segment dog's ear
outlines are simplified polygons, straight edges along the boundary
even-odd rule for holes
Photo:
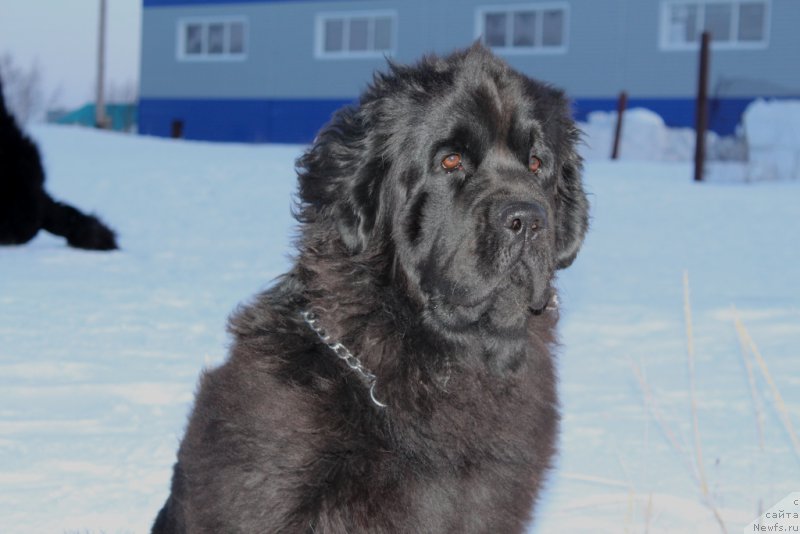
[[[351,106],[342,109],[335,113],[330,123],[323,128],[308,151],[298,160],[299,194],[303,209],[300,218],[305,221],[325,219],[336,227],[346,248],[355,255],[366,248],[374,231],[380,208],[381,185],[388,168],[380,143],[370,126],[368,112],[361,107]]]
[[[357,162],[350,175],[338,184],[343,195],[337,200],[335,208],[337,212],[336,221],[338,230],[344,243],[351,252],[355,254],[359,253],[367,247],[374,233],[379,213],[381,188],[385,176],[388,171],[383,158],[377,157],[367,151]]]
[[[567,156],[562,165],[561,174],[557,183],[556,198],[557,224],[556,234],[557,266],[560,270],[572,264],[581,246],[588,227],[589,215],[589,204],[582,185],[582,160],[575,149],[580,133],[575,127],[569,127]]]

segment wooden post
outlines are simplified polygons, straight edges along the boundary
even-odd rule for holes
[[[705,143],[706,133],[708,126],[708,99],[709,53],[711,38],[710,32],[703,31],[701,41],[696,112],[695,126],[696,132],[695,163],[694,176],[694,180],[698,182],[702,181],[703,177],[705,160]]]
[[[611,157],[612,161],[618,159],[619,155],[620,146],[622,131],[624,113],[626,109],[628,96],[626,92],[623,91],[619,93],[617,109],[617,118],[615,130],[614,140]]]

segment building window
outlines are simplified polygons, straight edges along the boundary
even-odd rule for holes
[[[354,12],[321,14],[317,16],[316,24],[315,55],[320,58],[358,58],[381,57],[392,54],[395,50],[397,13],[390,11],[378,12]]]
[[[496,51],[516,53],[567,52],[567,34],[568,6],[563,3],[538,3],[512,6],[482,7],[477,10],[476,33],[483,43]]]
[[[201,61],[214,60],[240,60],[246,58],[247,21],[241,17],[227,17],[223,18],[183,19],[178,22],[177,37],[177,56],[179,60],[190,61],[197,60]]]
[[[711,33],[713,46],[720,49],[763,48],[768,45],[768,22],[769,0],[662,0],[660,43],[662,50],[693,50],[697,48],[701,33],[706,30]]]

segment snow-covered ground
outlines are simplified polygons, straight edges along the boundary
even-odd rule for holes
[[[291,196],[295,186],[293,162],[302,147],[206,144],[134,137],[73,128],[33,127],[45,157],[52,194],[98,214],[118,231],[122,250],[111,254],[76,251],[44,232],[26,246],[0,248],[0,533],[89,533],[146,532],[168,492],[170,471],[200,370],[226,357],[226,315],[288,267],[292,233]],[[759,513],[800,487],[800,452],[782,423],[780,405],[756,365],[754,401],[734,322],[733,305],[766,362],[796,430],[800,430],[800,226],[800,181],[743,184],[725,179],[694,185],[689,162],[603,161],[590,156],[585,176],[593,207],[593,226],[577,262],[560,276],[562,307],[560,369],[563,421],[559,460],[539,504],[533,533],[722,532],[711,507],[716,508],[730,532],[738,532]],[[702,477],[696,467],[682,279],[685,269],[689,274],[695,362],[696,413],[702,452]],[[700,479],[706,479],[710,497],[703,497]]]

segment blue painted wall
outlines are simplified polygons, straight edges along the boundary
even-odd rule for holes
[[[335,2],[341,0],[143,0],[143,7],[182,6],[205,5],[226,5],[237,4],[258,3],[262,4],[271,3],[287,3],[310,2]]]
[[[308,142],[337,105],[354,100],[372,77],[373,71],[387,67],[384,58],[321,59],[314,55],[315,19],[321,13],[392,9],[397,15],[397,45],[393,60],[411,63],[427,52],[445,53],[470,44],[478,37],[477,11],[480,6],[538,4],[541,0],[143,0],[140,132],[168,136],[172,119],[184,120],[186,137],[196,139]],[[645,106],[660,114],[670,126],[692,126],[697,73],[697,51],[666,51],[659,48],[660,0],[545,0],[568,6],[567,49],[565,53],[531,54],[505,54],[505,59],[517,70],[564,88],[573,100],[579,120],[590,110],[615,110],[617,94],[624,89],[630,96],[630,106]],[[732,134],[745,106],[755,97],[800,98],[800,69],[794,67],[800,46],[800,3],[796,0],[770,0],[769,43],[763,48],[748,50],[714,49],[711,60],[710,95],[712,99],[710,127],[719,134]],[[247,18],[249,29],[246,59],[239,61],[180,61],[176,49],[178,21],[187,17],[212,17],[228,15]]]
[[[298,143],[309,143],[321,126],[326,123],[337,109],[352,102],[351,100],[304,100],[206,99],[154,99],[146,98],[139,101],[139,134],[170,137],[174,120],[182,122],[183,138],[199,140]]]
[[[251,99],[141,99],[139,105],[139,134],[166,137],[171,135],[173,121],[182,121],[184,138],[198,140],[291,143],[308,143],[313,139],[320,127],[328,121],[336,110],[351,103],[355,100],[334,99],[259,100]],[[645,99],[635,98],[629,100],[629,108],[643,107],[658,113],[671,127],[694,127],[695,103],[690,99]],[[710,129],[721,135],[734,134],[743,110],[754,98],[732,99],[713,99],[710,104]],[[617,101],[613,98],[574,99],[573,106],[576,120],[584,121],[591,111],[616,111]]]

